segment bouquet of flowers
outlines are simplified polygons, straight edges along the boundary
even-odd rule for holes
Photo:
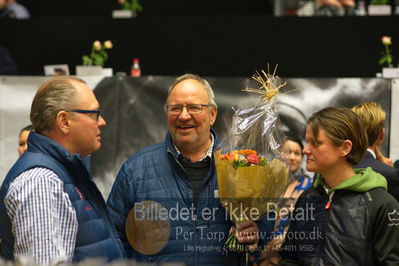
[[[263,72],[264,78],[258,72],[252,77],[262,85],[257,89],[245,89],[245,91],[261,94],[263,97],[252,107],[235,110],[231,125],[221,145],[215,152],[215,160],[219,190],[219,196],[222,204],[226,209],[231,220],[237,223],[247,220],[258,221],[268,210],[270,203],[277,203],[288,184],[288,167],[284,161],[282,152],[283,132],[279,125],[278,115],[275,107],[277,91],[285,85],[275,74],[276,68],[273,75]],[[235,251],[245,251],[244,246],[238,242],[233,232],[227,240],[225,248]]]

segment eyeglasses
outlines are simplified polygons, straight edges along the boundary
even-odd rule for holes
[[[187,111],[190,115],[197,114],[201,113],[204,107],[210,107],[213,105],[209,104],[191,104],[183,105],[178,104],[174,105],[166,105],[166,109],[169,114],[176,115],[180,115],[182,112],[184,107]]]
[[[96,114],[96,121],[98,121],[100,116],[101,111],[99,110],[87,110],[76,109],[72,110],[68,110],[67,112],[73,112],[85,114]]]

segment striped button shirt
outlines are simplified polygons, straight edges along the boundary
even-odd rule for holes
[[[15,238],[14,251],[15,258],[29,257],[33,258],[37,264],[54,264],[60,262],[68,262],[72,260],[75,245],[78,226],[75,209],[73,207],[69,198],[68,194],[64,192],[64,184],[53,171],[45,168],[37,167],[24,172],[15,179],[10,185],[4,201],[12,226],[12,232]]]

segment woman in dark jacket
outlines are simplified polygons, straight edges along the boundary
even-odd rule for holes
[[[290,226],[280,253],[282,257],[281,265],[399,265],[399,246],[397,242],[399,238],[399,204],[390,194],[386,192],[387,184],[384,177],[368,168],[352,168],[362,157],[367,147],[367,136],[358,116],[350,109],[329,107],[316,112],[309,118],[306,133],[307,144],[303,150],[306,157],[306,170],[317,173],[314,184],[299,197],[292,215]]]

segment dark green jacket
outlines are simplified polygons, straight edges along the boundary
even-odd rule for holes
[[[352,266],[359,265],[363,266],[370,265],[399,265],[399,204],[386,190],[386,181],[384,177],[368,168],[363,169],[355,169],[356,174],[333,189],[327,189],[322,176],[318,175],[313,186],[302,194],[297,202],[290,227],[280,253],[282,257],[281,265],[348,265]]]

